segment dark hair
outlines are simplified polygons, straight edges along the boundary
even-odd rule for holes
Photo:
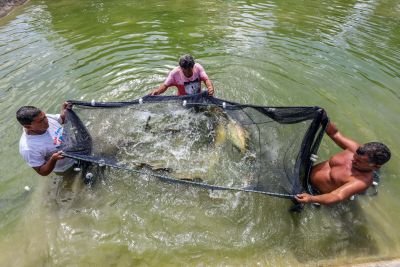
[[[23,125],[30,125],[36,116],[38,116],[41,112],[41,110],[33,106],[22,106],[16,113],[16,117],[20,124]]]
[[[364,155],[364,154],[368,155],[369,161],[371,163],[382,165],[389,161],[391,157],[391,153],[389,148],[385,145],[379,142],[369,142],[359,147],[356,152],[359,155]]]
[[[186,54],[186,55],[181,56],[179,60],[179,66],[184,69],[189,69],[193,68],[195,63],[194,59],[190,54]]]

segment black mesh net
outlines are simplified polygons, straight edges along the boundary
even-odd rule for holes
[[[214,189],[236,190],[261,193],[277,197],[292,198],[294,194],[307,191],[308,177],[312,164],[310,157],[317,152],[327,120],[325,113],[320,107],[270,107],[239,104],[207,96],[206,92],[198,95],[184,96],[148,96],[129,102],[94,102],[70,101],[73,105],[73,109],[67,112],[64,128],[64,141],[63,150],[65,155],[83,162],[89,162],[153,176],[165,181],[189,184]]]

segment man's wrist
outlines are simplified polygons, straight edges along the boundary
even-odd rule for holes
[[[51,155],[53,156],[50,157],[50,161],[55,162],[58,160],[58,153],[57,152]]]

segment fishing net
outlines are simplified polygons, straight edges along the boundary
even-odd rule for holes
[[[146,96],[140,99],[127,102],[93,102],[71,101],[73,108],[67,111],[63,137],[64,141],[63,147],[64,155],[82,162],[117,168],[132,172],[151,176],[168,182],[181,183],[213,189],[255,192],[278,197],[291,198],[297,193],[308,191],[308,179],[314,154],[316,154],[327,122],[326,114],[320,107],[271,107],[240,104],[208,96],[203,93],[189,96]]]

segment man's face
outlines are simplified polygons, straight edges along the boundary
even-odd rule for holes
[[[187,78],[189,78],[193,76],[193,68],[190,68],[186,69],[181,67],[182,71]]]
[[[356,169],[362,171],[370,171],[375,170],[380,167],[379,166],[379,165],[372,163],[369,160],[369,158],[367,154],[361,155],[356,152],[353,156],[352,162],[352,166]]]
[[[49,126],[47,117],[45,113],[43,112],[40,113],[40,114],[35,117],[30,125],[26,125],[25,128],[26,128],[30,131],[37,134],[43,134],[47,130]]]

